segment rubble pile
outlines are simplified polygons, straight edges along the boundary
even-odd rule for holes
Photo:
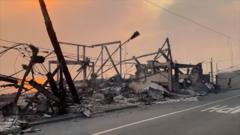
[[[162,47],[155,52],[138,56],[134,56],[129,59],[122,60],[122,46],[140,35],[139,31],[134,32],[132,36],[124,42],[117,41],[92,45],[84,45],[60,42],[58,40],[49,16],[47,10],[44,0],[39,0],[48,33],[50,39],[54,50],[45,56],[43,54],[39,48],[31,44],[26,44],[20,43],[14,46],[8,48],[4,52],[12,49],[16,49],[22,54],[26,53],[30,60],[26,63],[22,64],[22,70],[9,76],[0,74],[0,81],[5,82],[0,88],[11,87],[18,91],[7,101],[0,98],[0,112],[2,113],[0,127],[0,134],[11,132],[33,132],[38,130],[29,128],[28,122],[37,121],[43,119],[49,119],[67,114],[81,114],[86,117],[90,117],[96,113],[107,112],[124,108],[133,107],[143,105],[173,103],[177,102],[198,101],[198,96],[203,96],[209,93],[217,93],[216,88],[210,80],[210,75],[203,74],[202,63],[194,64],[186,64],[178,63],[173,59],[170,46],[170,42],[167,37]],[[67,44],[77,47],[77,60],[69,60],[62,52],[60,44]],[[122,71],[122,65],[132,63],[135,67],[135,73],[128,78]],[[86,51],[93,48],[100,48],[100,52],[98,58],[94,59],[89,59],[93,56],[86,56]],[[68,65],[78,65],[77,76],[73,76],[68,69]],[[48,61],[49,67],[49,71],[44,65],[47,57],[54,54],[57,60]],[[117,73],[108,78],[104,78],[104,73],[112,69]],[[107,46],[117,44],[117,47],[111,54]],[[119,51],[120,54],[118,63],[113,59],[113,55]],[[45,70],[43,73],[35,72],[35,66],[39,66]],[[139,59],[144,58],[149,56],[153,57],[145,63],[141,63]],[[45,78],[43,83],[38,82],[35,77]],[[17,74],[22,72],[22,78],[13,77]],[[51,71],[51,64],[55,64],[54,70]],[[83,54],[79,56],[81,47]],[[108,54],[106,60],[104,54]]]
[[[3,135],[10,135],[10,134],[14,135],[27,133],[31,133],[36,132],[41,130],[39,129],[30,127],[29,123],[27,121],[23,120],[16,115],[16,116],[5,117],[1,119],[0,120],[0,134]],[[0,117],[2,117],[1,114]]]
[[[52,73],[50,72],[46,75],[47,79],[44,84],[40,84],[33,79],[27,82],[38,92],[34,93],[28,93],[22,94],[22,91],[26,92],[25,83],[18,84],[17,78],[0,75],[0,80],[12,83],[18,88],[18,93],[13,96],[11,101],[3,105],[0,109],[3,115],[5,121],[1,122],[1,128],[0,133],[9,131],[16,132],[32,132],[37,130],[25,128],[22,121],[26,121],[25,124],[29,122],[36,121],[43,119],[50,119],[63,114],[81,114],[86,117],[90,117],[97,113],[108,112],[114,110],[118,110],[122,108],[135,107],[142,105],[159,104],[182,102],[190,102],[198,101],[198,97],[206,95],[211,92],[216,93],[214,85],[208,81],[202,79],[203,73],[201,64],[193,65],[174,63],[172,60],[170,48],[168,38],[163,46],[168,46],[164,50],[164,47],[154,54],[156,55],[154,60],[149,60],[147,64],[143,64],[138,61],[138,57],[134,57],[130,60],[135,60],[136,73],[130,78],[124,78],[120,75],[115,75],[108,79],[93,78],[84,80],[72,81],[74,88],[69,87],[68,81],[60,76],[60,80],[55,81],[54,77],[59,70],[59,66]],[[26,81],[26,77],[30,73],[33,63],[30,62],[30,64],[26,70],[25,75],[21,81]],[[31,46],[33,56],[32,59],[35,59],[41,56],[37,56],[38,48]],[[156,59],[161,54],[167,62],[161,62]],[[17,120],[5,119],[5,117],[10,117],[17,116]],[[188,72],[185,73],[180,69],[187,68]],[[174,74],[171,72],[174,70]],[[95,77],[97,75],[91,75]]]
[[[17,123],[17,118],[3,118],[5,119],[1,119],[0,126],[0,132],[1,134],[5,134],[7,135],[9,133],[18,133],[21,129],[20,125]]]

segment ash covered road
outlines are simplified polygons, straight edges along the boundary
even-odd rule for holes
[[[40,125],[36,127],[42,130],[33,134],[36,135],[160,135],[208,135],[240,135],[240,90],[236,90],[217,94],[211,94],[205,97],[201,97],[200,101],[190,102],[184,102],[165,104],[158,104],[149,106],[145,106],[135,109],[124,110],[116,112],[103,114],[96,116],[92,118],[81,118],[68,121],[64,121],[55,123]]]

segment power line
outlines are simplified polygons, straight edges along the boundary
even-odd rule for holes
[[[31,45],[28,43],[22,43],[14,41],[4,39],[0,38],[0,41],[11,43],[18,45],[25,45],[23,44],[27,45]],[[53,50],[55,49],[52,49],[41,47],[37,47],[40,49],[50,51],[49,54],[55,51]],[[66,54],[73,57],[77,55],[76,54],[67,52],[63,52]],[[9,47],[1,45],[0,47],[5,48],[9,48]],[[45,52],[44,50],[43,52]]]
[[[230,51],[231,63],[231,67],[234,64],[233,59],[233,50],[232,43],[233,38],[230,36],[222,32],[218,31],[211,27],[200,23],[195,20],[194,20],[190,18],[177,13],[170,10],[156,3],[149,0],[142,0],[145,2],[159,8],[168,13],[175,16],[185,20],[186,21],[187,21],[200,27],[212,32],[220,35],[225,37],[226,39],[227,37],[228,42],[231,42],[230,45]],[[236,39],[239,43],[240,41],[239,39]]]
[[[26,44],[28,43],[23,43],[12,41],[0,38],[0,41],[11,43],[16,44]]]
[[[74,57],[77,57],[77,54],[72,53],[64,51],[63,53],[66,55],[63,55],[67,58],[73,59],[76,60],[78,59]],[[22,43],[14,41],[4,39],[0,38],[0,41],[8,42],[9,43],[20,44],[23,45],[21,44],[31,45],[28,43]],[[54,49],[52,49],[41,47],[37,47],[40,49],[44,50],[49,51],[48,54],[50,54],[54,53]],[[98,59],[95,57],[89,57],[90,59],[94,60]],[[9,48],[9,47],[1,45],[0,46],[0,47],[5,48]],[[57,56],[54,56],[48,59],[54,58]],[[44,52],[45,54],[45,51],[41,51]],[[79,56],[82,57],[82,55]]]
[[[209,31],[216,33],[225,37],[229,39],[232,39],[232,37],[222,32],[215,30],[215,29],[208,26],[202,24],[190,18],[177,13],[170,10],[156,3],[149,0],[143,0],[143,1],[156,7],[160,8],[164,11],[175,16],[185,20],[192,23],[193,24],[198,25],[198,26],[203,28]]]

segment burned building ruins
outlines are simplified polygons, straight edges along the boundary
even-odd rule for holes
[[[43,0],[39,0],[46,27],[52,46],[53,50],[48,52],[45,56],[39,53],[40,49],[32,44],[20,43],[11,47],[7,47],[4,51],[0,52],[0,55],[5,54],[8,50],[17,49],[22,46],[27,49],[30,56],[29,63],[22,66],[22,70],[16,74],[22,73],[22,78],[17,78],[14,74],[10,76],[0,73],[1,88],[6,87],[11,87],[17,90],[13,98],[5,104],[0,106],[0,110],[5,117],[16,116],[20,119],[29,122],[48,116],[54,116],[71,113],[80,113],[89,118],[94,113],[102,112],[110,108],[116,108],[120,106],[137,106],[145,103],[149,104],[155,101],[165,101],[169,98],[184,98],[203,95],[214,90],[214,87],[208,76],[203,72],[202,63],[192,64],[185,64],[176,62],[173,57],[169,38],[167,38],[163,44],[156,52],[135,56],[129,59],[123,59],[122,54],[122,47],[140,35],[139,31],[134,32],[132,36],[124,42],[116,41],[91,45],[85,45],[59,41],[55,32],[45,4]],[[77,53],[77,60],[70,60],[66,58],[62,50],[61,45],[66,45],[76,47]],[[131,63],[135,66],[134,75],[126,77],[123,72],[123,65]],[[99,54],[97,58],[93,59],[86,52],[93,48],[99,49]],[[33,67],[41,65],[47,73],[45,74],[36,74]],[[75,76],[72,75],[67,66],[78,65],[79,67]],[[34,79],[37,75],[46,78],[44,82],[40,83]],[[111,77],[105,78],[104,74],[110,70],[114,71]],[[48,61],[45,59],[51,55],[55,55],[57,59]],[[140,62],[141,58],[152,57],[145,63]],[[113,46],[117,48],[112,53],[108,46]],[[118,61],[114,60],[113,56],[118,55]],[[34,89],[37,92],[26,93]],[[44,63],[49,65],[48,70],[45,66]],[[79,53],[81,49],[82,54]]]

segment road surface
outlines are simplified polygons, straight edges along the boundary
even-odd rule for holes
[[[184,102],[165,104],[159,104],[148,106],[141,107],[136,109],[123,110],[117,112],[102,114],[93,118],[81,118],[68,121],[64,121],[55,123],[40,125],[36,127],[42,130],[33,134],[36,135],[161,135],[230,135],[240,135],[240,90],[236,90],[217,94],[211,94],[205,97],[201,97],[200,101],[190,102]]]

